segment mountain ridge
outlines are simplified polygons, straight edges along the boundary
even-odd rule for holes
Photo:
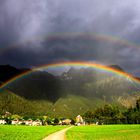
[[[133,105],[134,101],[140,93],[138,89],[134,85],[133,81],[128,80],[127,78],[116,75],[111,73],[98,71],[94,69],[89,67],[90,68],[79,68],[81,69],[70,68],[67,72],[63,72],[60,76],[56,76],[46,71],[35,71],[31,73],[27,76],[19,78],[18,80],[14,81],[7,86],[2,89],[4,91],[0,91],[0,99],[3,94],[1,93],[7,91],[7,95],[9,99],[8,92],[12,93],[16,98],[14,98],[15,102],[20,102],[21,101],[29,106],[30,110],[28,110],[30,115],[33,114],[43,114],[47,113],[53,116],[59,115],[63,116],[73,117],[76,112],[80,114],[90,109],[95,109],[97,105],[101,106],[107,103],[116,104],[122,107],[129,107]],[[12,112],[14,110],[10,106],[8,111]],[[16,109],[18,114],[19,113],[23,112]],[[11,104],[15,104],[14,103],[11,98]],[[6,100],[6,98],[3,99]]]

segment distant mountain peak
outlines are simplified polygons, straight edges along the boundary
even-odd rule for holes
[[[125,71],[118,65],[108,65],[108,67],[121,71]]]
[[[30,69],[19,69],[15,67],[8,64],[6,65],[0,65],[0,81],[2,82],[6,81],[15,76],[24,72],[28,71]]]
[[[0,69],[18,69],[8,64],[4,65],[0,65]]]

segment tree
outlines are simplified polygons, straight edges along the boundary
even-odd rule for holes
[[[56,117],[53,122],[54,122],[54,125],[58,125],[59,121],[58,117],[57,119]]]
[[[15,114],[13,115],[11,115],[11,119],[16,120],[14,119],[18,119],[18,120],[23,118],[19,115]]]
[[[86,123],[87,122],[89,124],[93,123],[95,121],[94,118],[94,113],[92,111],[88,111],[84,113],[83,116],[83,117]]]
[[[140,97],[136,102],[136,109],[139,110],[140,110]]]
[[[47,122],[48,125],[54,124],[52,122],[52,119],[51,118],[47,118],[46,122]]]

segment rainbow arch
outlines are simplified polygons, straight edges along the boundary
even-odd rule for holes
[[[9,84],[27,75],[28,75],[33,72],[43,69],[53,68],[54,66],[54,68],[57,67],[72,66],[76,66],[89,67],[99,70],[100,70],[111,73],[116,74],[118,76],[120,76],[126,78],[135,82],[139,84],[140,84],[140,80],[137,80],[139,79],[133,77],[131,74],[115,69],[109,67],[104,65],[93,62],[75,61],[77,62],[73,61],[75,62],[71,61],[73,62],[60,62],[48,64],[36,67],[28,71],[18,75],[10,79],[1,85],[0,88],[4,88],[5,87]]]
[[[80,33],[76,32],[72,33],[67,33],[67,32],[65,33],[50,33],[49,35],[41,37],[42,36],[37,37],[33,37],[25,41],[19,42],[21,43],[17,42],[19,43],[14,43],[8,47],[4,48],[0,48],[0,54],[9,50],[12,50],[13,48],[17,48],[21,45],[32,42],[37,41],[46,40],[46,39],[50,40],[54,40],[54,41],[59,38],[61,39],[62,38],[68,38],[81,37],[82,39],[86,39],[100,41],[110,42],[115,44],[120,45],[127,47],[138,49],[140,49],[140,45],[136,44],[133,42],[113,36],[101,34],[93,33]]]

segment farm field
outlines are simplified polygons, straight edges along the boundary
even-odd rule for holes
[[[60,130],[66,128],[66,126],[20,126],[4,125],[0,125],[0,140],[41,140],[48,135],[55,132]]]
[[[100,125],[96,126],[80,126],[74,127],[66,132],[67,140],[139,140],[140,138],[140,125]]]

